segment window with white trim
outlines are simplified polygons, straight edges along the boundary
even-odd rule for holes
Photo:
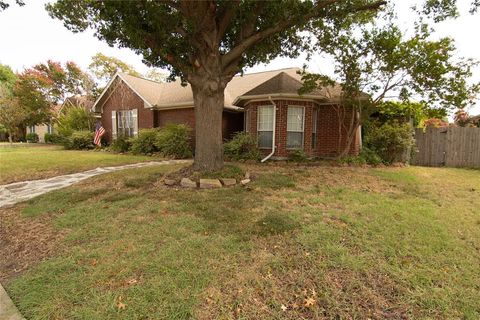
[[[316,149],[317,143],[317,132],[318,114],[318,109],[314,108],[313,110],[312,117],[312,149]]]
[[[287,143],[286,145],[287,149],[303,149],[304,133],[304,107],[290,106],[289,105],[287,113]]]
[[[126,110],[122,111],[117,111],[117,136],[130,137],[134,136],[135,127],[134,123],[133,110]]]
[[[47,133],[52,134],[54,133],[54,129],[52,124],[47,124]]]
[[[30,126],[29,129],[29,133],[35,133],[35,126]]]
[[[273,114],[274,110],[273,106],[259,106],[257,113],[257,124],[258,140],[258,144],[259,148],[269,149],[272,147],[273,135]]]

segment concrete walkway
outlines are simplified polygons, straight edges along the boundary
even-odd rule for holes
[[[3,320],[20,320],[24,319],[9,297],[4,289],[0,283],[0,319]]]
[[[147,162],[111,167],[101,167],[91,170],[79,173],[64,175],[46,179],[18,182],[0,186],[0,208],[12,206],[17,203],[25,201],[50,191],[66,187],[94,176],[102,174],[126,169],[146,167],[156,165],[162,165],[181,164],[190,162],[190,160],[164,160],[166,161],[152,162]]]

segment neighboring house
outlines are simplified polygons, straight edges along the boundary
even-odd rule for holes
[[[39,139],[39,143],[45,143],[45,134],[47,133],[51,134],[55,131],[54,127],[54,123],[57,116],[62,107],[62,105],[58,104],[52,107],[51,111],[52,115],[52,119],[47,123],[34,125],[27,128],[27,133],[35,133],[37,134]]]
[[[32,126],[27,129],[27,133],[35,133],[38,135],[40,144],[45,142],[44,138],[46,133],[51,134],[55,132],[55,123],[59,115],[66,110],[71,107],[81,107],[87,111],[91,111],[94,101],[89,96],[83,95],[76,95],[66,99],[62,104],[58,104],[53,106],[51,110],[52,117],[48,123]]]
[[[285,158],[291,150],[303,150],[308,156],[329,157],[334,156],[346,145],[345,132],[351,119],[346,111],[346,116],[340,116],[337,110],[342,109],[340,104],[342,91],[339,85],[320,89],[305,95],[299,95],[298,90],[302,85],[298,67],[286,69],[234,76],[225,90],[225,103],[223,115],[223,137],[228,140],[234,132],[246,131],[258,136],[259,146],[265,155],[271,153],[273,140],[275,143],[274,158]],[[195,129],[193,98],[190,86],[182,86],[179,81],[167,83],[159,83],[118,72],[111,80],[91,109],[97,114],[106,130],[106,139],[110,141],[120,135],[131,136],[138,134],[139,129],[161,127],[169,123],[185,124]],[[361,144],[361,137],[359,128],[350,149],[350,154],[358,154]]]
[[[58,114],[62,113],[63,111],[68,109],[70,107],[81,107],[87,111],[91,111],[92,107],[93,107],[94,101],[91,96],[83,95],[76,95],[65,99],[58,112]]]

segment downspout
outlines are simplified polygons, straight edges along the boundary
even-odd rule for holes
[[[271,153],[261,160],[261,163],[263,163],[273,156],[273,155],[275,152],[275,147],[276,149],[275,143],[276,125],[276,115],[277,107],[270,95],[268,98],[272,104],[273,108],[273,129],[272,136],[273,134],[272,141],[272,149]]]

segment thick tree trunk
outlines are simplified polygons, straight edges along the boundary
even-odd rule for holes
[[[214,171],[223,168],[223,151],[222,128],[222,116],[224,105],[224,86],[218,85],[218,83],[208,85],[207,82],[199,85],[192,85],[195,111],[195,148],[194,169],[200,171]]]

